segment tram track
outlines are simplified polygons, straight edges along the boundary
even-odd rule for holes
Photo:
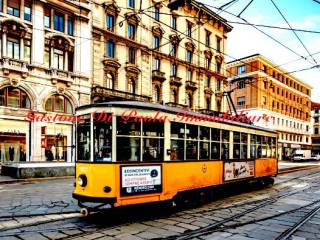
[[[71,236],[60,238],[60,240],[68,239],[72,239],[81,237],[85,237],[91,234],[99,232],[101,233],[107,230],[120,227],[125,226],[130,222],[137,221],[142,221],[146,220],[146,219],[137,219],[133,220],[128,219],[111,224],[107,227],[104,227],[98,230],[91,231],[87,229],[83,230],[80,226],[72,227],[64,226],[63,223],[66,217],[62,218],[50,219],[50,217],[54,217],[54,214],[38,215],[36,214],[32,217],[44,217],[44,219],[40,221],[36,221],[32,223],[28,224],[12,226],[12,227],[4,229],[0,229],[0,237],[5,236],[16,236],[17,232],[13,231],[10,232],[10,230],[21,229],[21,234],[38,232],[39,233],[48,232],[52,232],[68,230],[77,230],[82,233]],[[264,198],[259,200],[243,202],[242,203],[221,208],[219,210],[241,207],[249,205],[259,204],[242,212],[216,223],[214,228],[220,229],[225,223],[232,222],[232,218],[233,219],[239,218],[253,212],[261,207],[269,205],[277,201],[281,198],[299,193],[304,191],[313,187],[311,184],[307,187],[298,189],[294,191],[290,191],[282,194],[278,194],[283,188],[277,190],[275,194],[273,194],[268,198]],[[303,178],[308,177],[319,174],[314,172],[288,179],[279,183],[274,184],[276,185],[285,184],[288,182]],[[43,229],[26,229],[29,227],[35,226],[39,226],[56,222],[59,223],[60,220],[62,224],[55,227]],[[86,219],[81,217],[81,215],[76,212],[70,212],[70,214],[77,214],[73,216],[69,214],[69,219],[75,218],[77,221],[85,223]],[[207,210],[203,212],[207,214],[212,214],[218,210],[214,209]],[[18,215],[9,217],[13,218],[26,217],[31,217],[32,215]],[[148,220],[155,220],[159,218],[159,215],[154,217],[147,217]],[[9,232],[6,234],[1,234],[1,232]],[[63,213],[59,216],[65,215],[67,213]],[[174,239],[180,239],[175,237]],[[262,204],[258,203],[265,202]]]

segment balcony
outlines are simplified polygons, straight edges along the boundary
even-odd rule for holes
[[[170,76],[170,84],[178,87],[182,85],[182,81],[181,83],[182,78],[175,76]]]
[[[165,73],[158,70],[153,70],[152,73],[152,80],[156,80],[162,82],[164,82],[166,80],[165,75]]]
[[[196,83],[192,81],[186,81],[186,88],[191,90],[194,91],[198,88],[197,83]]]
[[[73,77],[72,72],[56,69],[48,69],[47,71],[46,69],[46,74],[50,75],[51,76],[51,80],[53,84],[56,84],[58,82],[64,82],[68,85],[66,86],[71,86],[71,85],[73,82]]]
[[[16,72],[21,73],[22,78],[26,78],[27,77],[29,73],[28,64],[26,61],[19,60],[17,59],[5,58],[1,58],[0,61],[0,63],[4,73],[4,75],[9,75],[11,71],[12,72]]]
[[[204,94],[211,95],[213,94],[213,90],[209,87],[205,87],[204,92],[206,93]]]
[[[127,92],[111,89],[99,86],[95,86],[92,90],[92,94],[94,99],[99,99],[98,101],[102,102],[105,101],[124,100],[138,101],[149,102],[151,101],[151,97],[140,95],[135,94]]]

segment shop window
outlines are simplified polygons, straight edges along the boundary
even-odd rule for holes
[[[25,162],[27,157],[26,150],[26,135],[22,133],[9,133],[3,132],[5,133],[1,133],[0,144],[0,162],[21,162]]]
[[[57,12],[55,12],[54,15],[54,30],[62,32],[64,32],[64,15]]]
[[[32,17],[31,18],[32,14],[32,5],[31,0],[24,0],[24,20],[29,21],[31,21]]]
[[[71,114],[73,113],[73,108],[70,102],[65,96],[56,94],[57,95],[52,95],[46,102],[45,106],[45,110],[51,112],[57,112]]]
[[[0,106],[12,107],[17,108],[22,108],[29,109],[31,108],[31,104],[30,99],[27,94],[23,91],[17,88],[12,87],[8,87],[6,88],[0,89]]]
[[[11,1],[7,1],[7,14],[12,15],[16,17],[20,17],[20,0],[9,0]]]

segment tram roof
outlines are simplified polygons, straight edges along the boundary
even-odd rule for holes
[[[201,117],[204,118],[210,116],[202,113],[190,111],[187,111],[177,107],[173,107],[165,105],[158,104],[145,102],[133,101],[112,101],[108,102],[96,103],[93,104],[83,105],[77,108],[76,110],[84,110],[90,108],[99,107],[97,108],[104,107],[123,107],[137,109],[144,109],[149,110],[160,111],[166,113],[174,114],[181,113],[187,113],[189,117],[190,116],[201,118]],[[229,120],[226,120],[222,121],[216,121],[223,124],[231,125],[248,128],[275,133],[276,133],[276,131],[269,129],[245,123],[234,121]]]

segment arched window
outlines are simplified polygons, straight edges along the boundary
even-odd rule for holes
[[[26,93],[18,88],[12,87],[10,87],[12,86],[1,89],[0,90],[0,106],[12,107],[17,108],[21,108],[30,109],[31,107],[31,103],[30,99]]]
[[[190,108],[194,107],[193,106],[193,97],[191,93],[189,93],[188,95],[187,93],[186,100],[186,105]]]
[[[46,101],[45,108],[46,111],[54,112],[58,112],[72,114],[73,112],[73,108],[70,101],[64,96],[62,95],[56,94],[54,95],[53,95]]]
[[[155,87],[154,85],[154,91],[153,95],[154,93],[153,100],[156,102],[160,102],[161,100],[161,91],[160,86],[156,85]]]
[[[134,94],[135,94],[136,91],[135,86],[136,88],[135,84],[135,80],[131,78],[130,78],[128,82],[128,92]]]
[[[106,88],[110,89],[114,89],[114,81],[115,77],[114,79],[114,74],[109,72],[106,74]]]

